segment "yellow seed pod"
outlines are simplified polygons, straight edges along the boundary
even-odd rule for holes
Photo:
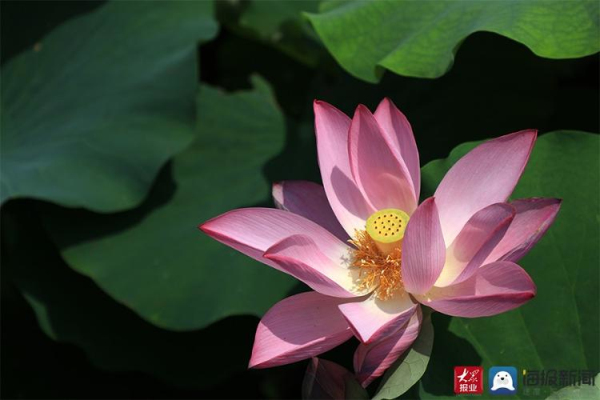
[[[408,214],[401,210],[397,209],[383,209],[371,215],[366,222],[366,230],[369,235],[377,243],[379,248],[385,253],[389,252],[395,247],[399,246],[400,242],[403,238],[404,234],[409,218]]]

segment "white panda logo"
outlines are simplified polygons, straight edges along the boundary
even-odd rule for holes
[[[515,391],[514,385],[512,377],[508,372],[504,371],[500,371],[495,374],[493,381],[493,385],[490,391],[495,391],[499,389],[507,389],[513,391]]]

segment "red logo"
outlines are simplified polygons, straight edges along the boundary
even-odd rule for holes
[[[454,390],[455,394],[483,394],[483,367],[479,366],[458,366],[454,368]]]

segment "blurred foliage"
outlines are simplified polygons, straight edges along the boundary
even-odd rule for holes
[[[199,39],[205,40],[214,37],[217,29],[211,2],[158,2],[149,10],[148,5],[138,2],[112,2],[87,15],[70,20],[36,43],[33,48],[13,58],[3,66],[0,109],[2,117],[1,201],[11,198],[31,197],[52,201],[68,206],[79,206],[102,212],[117,211],[136,206],[142,201],[160,167],[171,157],[185,148],[193,139],[195,86],[197,64],[195,46]]]
[[[221,23],[241,36],[251,37],[279,50],[301,63],[313,67],[320,66],[327,54],[318,37],[311,28],[308,21],[301,16],[304,11],[317,12],[320,1],[316,0],[297,0],[293,1],[220,1],[216,2],[217,15]]]
[[[263,37],[283,36],[281,30],[283,25],[288,22],[294,22],[302,20],[300,16],[302,12],[316,12],[318,9],[319,2],[312,0],[301,0],[290,2],[248,2],[246,8],[241,16],[239,21],[242,26],[251,28],[259,32]]]
[[[274,303],[288,294],[297,281],[226,247],[198,231],[196,225],[231,209],[270,204],[270,186],[261,173],[264,164],[281,151],[284,143],[284,120],[274,101],[268,85],[257,77],[254,90],[231,94],[203,85],[198,96],[198,135],[194,144],[174,158],[172,164],[172,183],[169,176],[156,182],[155,190],[143,206],[133,211],[106,216],[80,211],[75,218],[72,210],[49,209],[46,225],[61,249],[62,255],[72,268],[94,279],[102,289],[149,321],[163,328],[182,330],[198,329],[229,315],[249,314],[262,315]]]
[[[394,7],[422,7],[411,29],[431,17],[426,10],[440,6],[430,2],[356,3],[333,12],[315,2],[222,1],[218,2],[119,2],[105,5],[89,2],[2,2],[2,199],[13,198],[2,205],[2,397],[38,398],[93,397],[138,398],[298,398],[306,363],[267,370],[246,370],[257,320],[258,316],[279,299],[305,288],[291,279],[208,239],[195,226],[228,209],[255,205],[270,206],[270,182],[287,179],[320,180],[313,129],[312,100],[325,99],[350,115],[359,102],[373,109],[384,96],[390,97],[412,122],[423,165],[467,141],[481,140],[526,128],[538,128],[542,133],[564,129],[592,132],[599,131],[598,55],[560,60],[538,57],[522,44],[492,33],[470,33],[490,27],[467,13],[449,24],[460,27],[436,46],[412,47],[428,40],[420,32],[407,41],[403,29],[395,29],[390,40],[359,48],[352,60],[361,68],[349,67],[323,35],[324,46],[300,11],[313,12],[312,23],[386,9],[391,22],[399,14]],[[538,285],[538,297],[520,309],[497,317],[468,320],[433,314],[435,339],[430,363],[420,384],[412,387],[402,398],[444,396],[452,394],[451,368],[456,365],[506,364],[532,368],[598,369],[598,138],[589,134],[562,131],[541,136],[515,197],[538,196],[561,197],[565,200],[555,226],[522,263]],[[521,10],[539,31],[525,38],[501,31],[544,57],[577,57],[597,51],[597,35],[588,46],[585,31],[598,27],[576,22],[582,8],[589,7],[588,17],[597,20],[597,4],[553,2],[546,12],[525,13],[522,2],[510,2],[511,10]],[[430,193],[446,169],[474,144],[466,144],[425,167],[424,191]],[[378,86],[352,77],[339,66],[328,50],[351,72],[373,82],[378,65],[409,75],[413,66],[425,76],[446,71],[460,43],[452,69],[435,81],[386,73]],[[355,339],[321,356],[351,369]],[[365,17],[344,28],[342,39],[351,41],[374,20]],[[391,65],[379,61],[401,42],[402,63]],[[546,32],[547,18],[567,28]],[[368,38],[375,38],[386,25],[377,24]],[[372,397],[377,390],[377,381],[368,390]],[[198,64],[193,46],[200,43]],[[371,57],[375,47],[386,54]],[[16,190],[7,192],[6,178]],[[474,3],[456,2],[457,9]],[[559,7],[562,19],[553,20]]]
[[[117,371],[139,371],[153,374],[169,382],[185,387],[193,387],[214,385],[233,373],[244,371],[247,364],[242,358],[231,360],[222,356],[223,348],[219,346],[207,347],[204,343],[217,341],[223,330],[246,330],[251,334],[228,344],[228,352],[247,354],[252,342],[252,333],[256,323],[255,318],[225,319],[208,329],[191,332],[179,333],[163,330],[142,320],[129,309],[111,299],[92,281],[68,269],[46,237],[37,216],[27,215],[27,208],[16,203],[10,203],[12,213],[3,219],[3,232],[10,232],[11,252],[3,259],[5,276],[12,280],[31,305],[43,330],[52,338],[59,341],[74,343],[83,348],[93,363],[105,369]],[[36,242],[36,252],[30,251],[29,241]],[[200,360],[211,360],[201,364]]]
[[[594,54],[600,50],[599,35],[600,4],[593,0],[585,0],[576,2],[545,0],[474,1],[470,0],[446,1],[407,1],[332,0],[322,3],[320,14],[309,14],[309,18],[324,43],[341,65],[352,75],[370,82],[378,82],[385,68],[400,75],[430,78],[440,77],[449,69],[454,59],[454,53],[468,34],[480,31],[494,32],[522,43],[530,48],[537,55],[550,58],[573,58]]]

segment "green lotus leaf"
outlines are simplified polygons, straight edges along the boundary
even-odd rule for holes
[[[159,179],[146,205],[128,213],[106,216],[83,212],[79,217],[58,210],[48,213],[46,222],[49,230],[61,248],[63,257],[72,268],[90,277],[112,297],[128,306],[145,319],[161,327],[176,330],[200,329],[224,317],[240,314],[260,315],[289,292],[298,281],[257,262],[211,239],[196,228],[198,224],[232,209],[270,202],[270,185],[261,174],[265,163],[281,151],[285,140],[284,118],[275,103],[269,87],[262,79],[254,79],[255,90],[228,94],[208,86],[201,86],[198,98],[198,138],[188,149],[174,158],[172,165],[172,178]]]
[[[574,58],[594,54],[600,50],[600,43],[598,39],[599,3],[593,0],[571,1],[537,0],[479,1],[467,0],[445,1],[397,1],[393,0],[377,1],[362,0],[354,1],[343,1],[333,0],[322,4],[320,13],[307,15],[318,35],[341,66],[354,76],[370,82],[378,82],[385,69],[401,75],[416,77],[433,78],[443,75],[452,65],[455,53],[463,40],[471,34],[480,31],[494,32],[524,44],[540,57],[555,58]]]
[[[1,71],[1,200],[26,197],[46,200],[70,207],[83,207],[100,212],[120,211],[136,206],[144,199],[157,173],[166,161],[189,145],[194,138],[195,100],[197,81],[197,65],[196,54],[198,41],[211,39],[216,33],[212,2],[153,2],[116,1],[107,3],[95,11],[68,21],[43,38],[34,48],[10,59]]]

